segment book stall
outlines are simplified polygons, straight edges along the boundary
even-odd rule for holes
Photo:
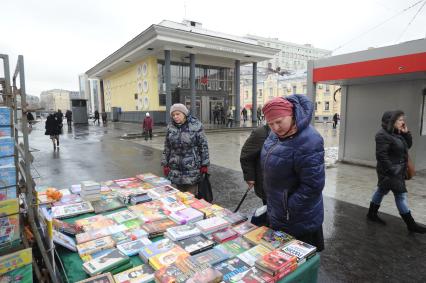
[[[113,282],[120,283],[143,282],[316,282],[319,265],[319,257],[315,247],[295,239],[284,232],[274,231],[267,227],[253,225],[246,216],[196,198],[192,194],[180,192],[171,185],[167,179],[148,173],[124,179],[99,182],[85,181],[65,189],[42,187],[36,187],[40,212],[51,224],[53,245],[59,255],[62,281],[67,282]]]

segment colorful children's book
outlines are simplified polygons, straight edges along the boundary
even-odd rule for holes
[[[132,212],[128,210],[124,210],[107,215],[105,216],[113,220],[118,224],[120,224],[129,220],[137,219],[137,215],[136,215]]]
[[[154,275],[155,271],[147,264],[144,264],[140,265],[122,272],[115,275],[114,274],[114,279],[116,283],[146,283],[154,281]]]
[[[141,251],[139,253],[139,257],[146,263],[148,263],[149,258],[156,255],[167,251],[171,249],[176,246],[170,239],[164,239],[157,241],[143,247]]]
[[[165,252],[156,255],[149,258],[149,263],[155,270],[159,270],[163,267],[168,266],[172,264],[176,261],[180,261],[185,258],[189,257],[189,254],[179,246],[176,246],[171,249]]]
[[[264,226],[261,226],[243,235],[243,238],[255,245],[260,244],[264,234],[269,230],[269,228]]]
[[[256,245],[248,250],[239,254],[238,257],[242,260],[247,264],[251,266],[254,266],[257,259],[270,252],[272,251],[266,247],[262,245]]]
[[[275,231],[271,229],[268,229],[263,235],[261,240],[261,244],[267,247],[272,250],[275,249],[280,248],[294,239],[292,236],[284,232],[280,231]]]
[[[114,283],[114,280],[111,274],[112,273],[105,273],[103,274],[102,274],[95,276],[89,278],[81,281],[76,282],[78,283]]]
[[[56,206],[52,207],[52,217],[55,218],[63,218],[70,217],[74,216],[91,212],[95,211],[94,210],[90,202],[86,201],[84,201],[84,202],[66,205],[60,206]]]
[[[220,272],[223,276],[222,280],[225,282],[232,282],[231,279],[234,276],[238,274],[246,271],[250,269],[251,267],[237,257],[235,257],[227,260],[218,264],[214,265],[214,269]]]
[[[171,212],[177,212],[186,208],[187,208],[187,206],[178,200],[177,200],[175,196],[170,196],[172,195],[161,198],[160,200],[163,204],[163,208],[168,211]]]
[[[100,213],[117,209],[122,207],[125,205],[117,198],[101,198],[100,200],[92,201],[92,205],[94,209],[95,213]]]
[[[308,259],[315,255],[317,250],[316,247],[302,241],[298,240],[293,240],[284,246],[282,249],[285,253],[292,255],[296,257],[299,265],[303,263]]]
[[[80,256],[82,256],[95,253],[102,250],[109,249],[113,248],[115,245],[115,243],[110,236],[106,236],[108,237],[101,238],[91,241],[90,241],[80,244],[77,245],[77,249]]]
[[[75,221],[75,224],[79,227],[80,227],[86,232],[100,229],[116,224],[113,220],[102,215],[97,215],[93,216],[81,219]]]
[[[91,276],[106,272],[119,266],[127,263],[130,261],[129,257],[124,254],[117,249],[112,249],[109,253],[84,263],[83,264],[83,269]]]
[[[128,256],[132,256],[138,254],[143,248],[144,247],[152,243],[149,239],[145,238],[141,238],[143,239],[138,239],[134,241],[128,242],[121,244],[117,245],[117,249],[118,249],[122,252]]]
[[[177,241],[176,240],[176,244],[183,248],[186,251],[191,255],[194,255],[204,251],[210,249],[215,246],[216,243],[203,235],[199,235],[193,237]]]
[[[72,235],[78,234],[83,232],[82,228],[74,224],[76,223],[69,223],[56,219],[53,218],[52,221],[53,228],[54,228],[60,232],[66,233]]]
[[[19,205],[18,200],[16,197],[15,199],[11,199],[0,201],[0,245],[12,242],[20,238],[19,229]]]
[[[177,223],[180,224],[194,223],[203,219],[204,217],[203,213],[198,210],[191,207],[189,207],[179,211],[173,212],[168,217]]]

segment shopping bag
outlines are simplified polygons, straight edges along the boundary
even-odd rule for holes
[[[213,200],[213,195],[211,185],[209,179],[209,174],[207,173],[203,173],[205,174],[202,174],[200,182],[198,184],[198,193],[197,198],[206,200],[208,202],[212,202]]]
[[[269,225],[269,221],[267,213],[267,207],[268,206],[264,205],[263,206],[256,209],[252,217],[250,222],[255,225],[258,226],[264,226],[268,227]]]
[[[408,180],[412,179],[415,175],[416,173],[415,166],[409,155],[408,154],[407,165],[407,169],[405,179]]]

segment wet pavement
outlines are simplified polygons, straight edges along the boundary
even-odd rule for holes
[[[399,217],[391,195],[385,197],[381,210],[388,225],[383,226],[367,222],[365,216],[370,198],[375,186],[376,178],[374,169],[343,164],[337,164],[326,170],[326,186],[324,190],[325,217],[324,230],[326,248],[321,254],[321,262],[319,282],[426,282],[426,235],[415,235],[408,233],[403,222]],[[50,139],[44,135],[44,124],[37,123],[30,137],[30,144],[34,151],[34,174],[38,185],[47,185],[63,188],[84,180],[94,179],[100,181],[133,176],[144,171],[162,175],[162,170],[159,164],[164,141],[162,137],[154,137],[154,141],[134,140],[124,140],[119,138],[125,133],[139,130],[139,125],[128,123],[110,123],[106,126],[79,126],[65,131],[61,138],[59,151],[54,152]],[[241,132],[207,133],[212,164],[209,169],[215,197],[214,202],[233,210],[244,193],[246,188],[239,163],[240,148],[250,133],[250,130]],[[407,182],[409,193],[409,202],[414,218],[426,224],[426,191],[424,187],[426,176],[420,175]],[[331,129],[331,125],[317,124],[318,131],[324,136],[329,160],[337,158],[338,130]],[[240,211],[251,215],[256,207],[261,206],[261,202],[251,191]]]

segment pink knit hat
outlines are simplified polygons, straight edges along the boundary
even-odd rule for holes
[[[267,121],[271,121],[277,118],[289,116],[293,116],[293,104],[286,99],[281,97],[277,97],[273,99],[272,99],[265,104],[263,108],[263,112]]]

